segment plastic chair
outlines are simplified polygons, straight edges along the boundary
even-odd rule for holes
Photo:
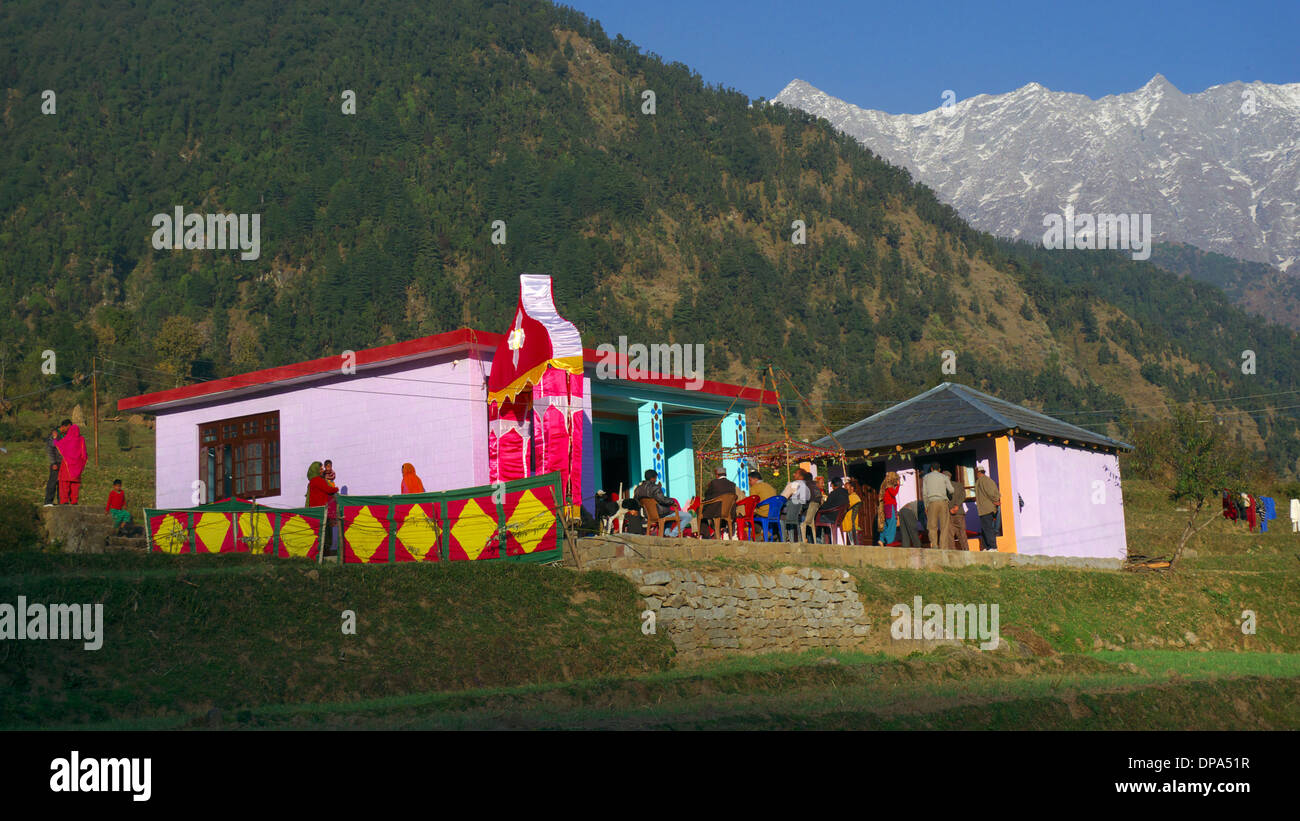
[[[662,531],[657,502],[653,499],[644,497],[638,500],[645,520],[645,531],[646,535],[662,535]]]
[[[824,527],[828,530],[829,544],[844,544],[843,535],[839,523],[847,507],[834,507],[832,508],[821,508],[816,512],[814,520],[814,543],[816,540],[817,530]]]
[[[701,512],[705,506],[718,505],[718,516],[708,518],[712,529],[712,538],[720,540],[722,532],[721,525],[725,520],[729,525],[736,502],[736,493],[725,493],[713,498],[704,500],[701,504]]]
[[[754,512],[758,505],[760,498],[756,495],[750,495],[736,503],[735,511],[733,519],[736,539],[754,540]]]
[[[622,506],[622,490],[620,485],[620,492],[611,496],[611,501],[619,503],[619,511],[604,518],[605,533],[623,532],[623,520],[629,511]]]
[[[659,514],[657,501],[648,497],[643,497],[638,500],[646,521],[646,535],[652,535],[650,530],[655,529],[654,535],[663,535],[664,525],[671,522],[680,522],[680,517],[675,513],[662,517]]]
[[[767,506],[767,512],[765,516],[754,515],[752,520],[755,526],[759,526],[764,541],[781,541],[781,523],[782,513],[787,501],[786,497],[777,495],[760,502],[756,507]]]
[[[817,540],[816,536],[817,518],[819,512],[821,508],[822,502],[818,501],[811,501],[806,505],[801,518],[798,524],[799,538],[800,542],[804,541],[804,537],[810,527],[812,531],[812,536],[811,543],[816,544]]]

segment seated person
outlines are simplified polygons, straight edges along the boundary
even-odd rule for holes
[[[726,478],[725,469],[720,467],[715,470],[715,478],[707,485],[704,496],[705,500],[712,500],[729,493],[738,496],[738,490],[735,484]],[[722,518],[722,501],[711,501],[703,506],[700,518],[705,521]],[[712,534],[714,538],[720,538],[722,534]]]
[[[673,508],[673,500],[667,496],[658,481],[657,471],[651,469],[644,472],[645,480],[634,489],[633,498],[638,501],[644,498],[652,499],[656,504],[659,517],[662,528],[666,528],[670,522],[678,522],[680,518]]]
[[[617,514],[620,509],[619,503],[611,498],[604,490],[598,490],[594,504],[594,511],[596,518],[603,520],[608,517]]]
[[[849,505],[849,491],[844,485],[844,480],[840,477],[835,477],[830,480],[831,490],[827,495],[825,501],[822,506],[823,510],[834,509],[843,512]]]
[[[688,510],[683,510],[677,500],[673,498],[673,508],[674,514],[678,517],[678,521],[670,525],[665,526],[665,535],[672,537],[684,537],[686,528],[691,527],[694,521],[694,515]],[[698,530],[692,534],[698,539],[699,535]]]
[[[832,524],[838,524],[839,520],[846,514],[850,499],[849,492],[844,486],[844,480],[840,477],[836,477],[829,480],[831,489],[827,494],[818,512],[815,530],[827,530],[827,541],[829,542],[830,528]]]
[[[593,513],[599,531],[603,532],[607,526],[612,529],[615,523],[611,518],[617,515],[622,509],[617,501],[614,500],[602,489],[597,491],[593,505]]]
[[[756,495],[761,502],[778,495],[774,487],[762,480],[760,472],[756,470],[749,470],[750,493]],[[768,513],[768,505],[758,505],[753,513],[757,517],[766,517]]]
[[[126,500],[121,479],[115,479],[112,484],[112,488],[105,506],[105,511],[111,514],[113,522],[117,526],[115,535],[122,536],[128,532],[132,519],[130,512],[126,509]]]
[[[782,513],[782,540],[786,542],[785,525],[791,525],[798,529],[799,524],[802,520],[803,512],[811,497],[811,492],[803,470],[799,468],[791,481],[786,485],[781,494],[789,500]],[[802,540],[801,535],[798,540]]]

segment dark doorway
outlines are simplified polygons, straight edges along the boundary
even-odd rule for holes
[[[863,487],[870,487],[878,491],[886,473],[886,468],[884,460],[876,460],[870,465],[865,462],[857,462],[849,464],[847,468],[849,476],[858,480]]]
[[[964,502],[974,500],[974,492],[976,453],[973,449],[939,454],[920,454],[913,459],[918,468],[916,475],[916,486],[917,498],[921,498],[921,482],[931,463],[938,463],[941,470],[949,473],[954,485],[962,492],[961,500]]]
[[[605,432],[601,432],[599,441],[602,489],[611,494],[618,494],[620,483],[624,486],[625,492],[630,492],[632,487],[630,474],[629,439],[628,435]]]

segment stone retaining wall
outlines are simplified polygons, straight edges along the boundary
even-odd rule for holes
[[[668,633],[683,660],[703,660],[733,653],[801,652],[812,648],[865,649],[870,628],[853,580],[845,570],[786,567],[773,573],[627,568],[618,571],[636,583],[648,609],[655,612],[656,629]]]

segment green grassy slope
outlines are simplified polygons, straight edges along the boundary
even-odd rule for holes
[[[666,636],[642,636],[636,592],[619,576],[525,565],[344,567],[243,557],[63,556],[35,553],[0,554],[0,602],[15,603],[20,594],[30,602],[103,602],[105,627],[102,649],[89,652],[75,641],[5,641],[0,647],[0,726],[93,722],[124,718],[164,717],[296,702],[331,703],[419,692],[511,685],[664,669],[672,649]],[[341,614],[347,609],[356,613],[357,635],[343,635]]]

